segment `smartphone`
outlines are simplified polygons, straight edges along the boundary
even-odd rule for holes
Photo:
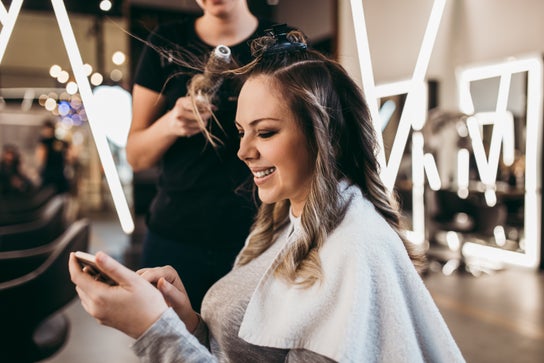
[[[97,280],[113,286],[119,284],[97,267],[96,263],[95,256],[91,254],[81,251],[75,252],[75,256],[81,266],[83,271],[91,275]]]

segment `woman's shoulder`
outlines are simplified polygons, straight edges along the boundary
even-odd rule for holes
[[[342,196],[348,203],[347,209],[343,219],[339,224],[338,229],[343,230],[350,231],[354,233],[360,233],[364,231],[365,235],[370,234],[385,234],[389,236],[390,232],[394,232],[385,219],[376,209],[372,202],[367,198],[358,186],[354,185],[343,186]]]
[[[341,255],[345,258],[374,258],[387,255],[387,251],[391,252],[396,251],[402,252],[403,244],[398,234],[389,224],[382,215],[378,213],[374,206],[364,195],[356,185],[351,185],[343,190],[343,196],[349,199],[347,210],[342,220],[336,228],[330,233],[324,246],[324,252]]]

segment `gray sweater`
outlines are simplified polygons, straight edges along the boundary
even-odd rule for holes
[[[287,226],[271,247],[260,256],[248,264],[243,266],[237,267],[211,287],[203,301],[202,310],[202,319],[193,336],[188,332],[183,323],[172,309],[167,310],[133,345],[133,349],[142,362],[158,363],[175,362],[257,362],[261,363],[270,362],[307,362],[324,363],[333,361],[308,350],[302,349],[282,349],[259,346],[247,343],[238,337],[238,331],[248,302],[260,279],[275,257],[287,240],[287,231],[291,230],[293,226]]]

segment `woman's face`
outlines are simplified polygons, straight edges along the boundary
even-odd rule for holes
[[[265,76],[257,76],[246,81],[239,94],[236,122],[241,137],[238,157],[247,164],[253,174],[261,201],[265,203],[272,203],[287,199],[290,200],[293,214],[299,217],[308,195],[314,170],[315,158],[309,151],[306,137],[298,125],[293,114],[269,77]]]

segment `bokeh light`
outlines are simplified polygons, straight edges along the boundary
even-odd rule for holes
[[[116,51],[112,56],[112,62],[117,65],[121,65],[126,61],[126,57],[124,53],[120,51]]]

